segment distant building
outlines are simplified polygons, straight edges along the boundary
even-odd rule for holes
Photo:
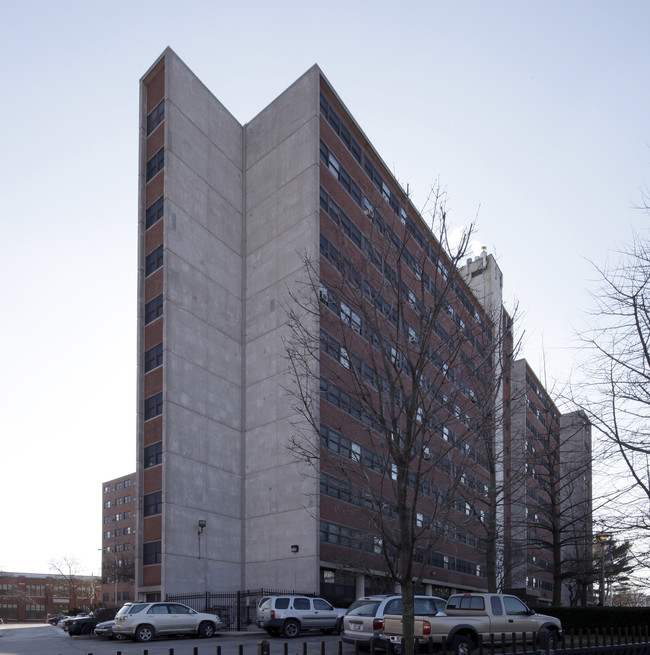
[[[120,606],[125,601],[134,600],[134,574],[136,507],[135,473],[102,483],[102,550],[101,600],[104,605]]]
[[[4,572],[0,572],[0,619],[6,622],[45,622],[47,617],[65,613],[76,608],[83,609],[90,609],[98,604],[100,592],[99,577],[75,575],[68,577],[63,575]]]

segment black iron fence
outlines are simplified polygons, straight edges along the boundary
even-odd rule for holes
[[[257,617],[257,606],[262,598],[273,595],[296,595],[313,596],[313,593],[303,593],[299,591],[291,590],[264,589],[230,592],[209,592],[190,594],[168,594],[165,600],[184,603],[197,611],[216,614],[222,622],[224,631],[244,631],[255,625]]]

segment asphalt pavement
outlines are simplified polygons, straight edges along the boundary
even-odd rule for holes
[[[101,638],[92,635],[71,637],[59,627],[46,624],[1,624],[0,629],[0,655],[281,655],[354,655],[354,648],[341,642],[337,635],[325,635],[315,632],[305,632],[295,639],[289,640],[269,636],[264,632],[224,632],[211,639],[201,639],[192,637],[176,638],[160,638],[145,644],[128,640],[120,641]],[[268,643],[268,651],[262,646],[262,642]]]

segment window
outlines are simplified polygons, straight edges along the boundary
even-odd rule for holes
[[[126,488],[131,486],[131,481],[130,479],[126,479],[125,481],[124,479],[124,487]]]
[[[163,245],[160,245],[154,250],[146,256],[145,263],[145,277],[151,274],[160,268],[163,264]]]
[[[147,117],[147,136],[151,134],[155,129],[159,125],[163,122],[164,118],[164,98],[149,114]]]
[[[146,230],[150,227],[163,217],[164,213],[164,199],[161,195],[155,202],[146,209],[146,215],[145,220]]]
[[[109,500],[110,501],[105,501],[104,505],[104,509],[105,508],[107,509],[111,507],[111,501]]]
[[[144,451],[144,468],[148,468],[162,463],[162,442],[159,441],[146,447]]]
[[[124,528],[123,534],[126,535],[132,534],[131,533],[131,526]],[[124,516],[125,520],[126,519],[131,517],[126,515],[128,514],[126,512]]]
[[[123,498],[120,497],[115,499],[115,505],[122,505],[123,501]]]
[[[162,391],[156,394],[145,399],[144,404],[144,419],[145,421],[160,415],[162,414],[162,406],[163,402],[162,395]]]
[[[131,502],[131,497],[130,495],[126,495],[125,497],[124,495],[124,503],[126,504]]]
[[[161,541],[150,542],[144,543],[143,548],[143,564],[148,565],[161,563],[162,559],[161,552]]]
[[[310,603],[309,599],[305,598],[294,598],[293,605],[294,609],[299,610],[310,610]]]
[[[111,491],[110,486],[111,485],[105,485],[104,488],[104,493],[109,493]]]
[[[116,529],[114,533],[114,537],[118,537],[122,536],[122,529]]]
[[[121,520],[122,519],[122,515],[121,513],[117,513],[116,515],[115,513],[115,520],[116,522]]]
[[[124,519],[126,520],[131,518],[131,512],[129,511],[125,511],[123,515]]]
[[[144,499],[144,516],[150,516],[162,513],[162,492],[158,491],[149,494],[145,494]]]
[[[103,520],[104,524],[106,524],[110,523],[111,519],[110,516],[105,516]]]
[[[151,322],[162,315],[163,311],[163,297],[161,293],[160,295],[151,300],[145,304],[145,312],[144,319],[145,325]]]
[[[161,148],[158,152],[149,159],[146,164],[146,182],[148,182],[160,172],[164,167],[164,148]]]
[[[144,367],[145,373],[150,371],[157,367],[162,365],[163,361],[163,350],[162,343],[160,343],[145,352],[144,359]]]
[[[122,489],[123,485],[124,484],[120,481],[115,484],[115,490],[118,491]]]
[[[109,531],[105,531],[103,535],[104,539],[109,539],[111,536],[111,532]]]

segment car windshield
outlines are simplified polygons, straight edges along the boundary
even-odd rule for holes
[[[116,616],[122,616],[126,614],[134,614],[139,612],[148,607],[149,603],[134,603],[136,604],[125,605],[119,610]]]
[[[354,602],[347,611],[347,616],[375,616],[380,603],[379,601],[361,599]]]

